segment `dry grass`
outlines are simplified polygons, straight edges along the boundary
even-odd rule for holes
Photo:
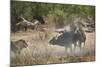
[[[17,58],[12,59],[11,57],[11,65],[31,65],[36,64],[34,65],[39,64],[49,64],[54,63],[52,64],[57,63],[62,63],[77,62],[81,62],[94,61],[95,59],[95,49],[94,51],[95,46],[94,37],[95,37],[95,33],[86,33],[87,38],[86,43],[85,49],[82,49],[87,51],[83,52],[83,54],[79,55],[77,55],[69,56],[65,54],[65,48],[63,46],[51,45],[48,43],[48,41],[50,38],[50,37],[54,35],[54,34],[56,34],[51,31],[45,31],[47,32],[39,31],[29,31],[27,32],[23,32],[11,33],[11,40],[16,40],[23,39],[27,42],[28,46],[28,47],[22,50],[20,54],[15,57]]]

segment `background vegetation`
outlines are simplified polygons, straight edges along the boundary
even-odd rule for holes
[[[75,18],[79,17],[83,18],[92,17],[94,21],[95,19],[95,8],[94,6],[80,5],[66,4],[62,4],[64,5],[60,4],[47,3],[35,2],[29,2],[15,1],[11,1],[11,14],[12,16],[16,16],[16,17],[21,15],[25,17],[27,20],[31,21],[35,18],[44,17],[42,18],[46,21],[44,22],[51,23],[55,23],[58,27],[59,25],[61,26],[65,25],[64,24],[72,22],[74,19],[75,21]]]

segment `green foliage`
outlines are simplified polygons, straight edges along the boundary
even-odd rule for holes
[[[79,17],[83,17],[87,18],[88,17],[93,17],[91,18],[95,19],[95,7],[93,6],[77,5],[69,4],[62,4],[64,5],[60,4],[56,4],[48,3],[32,2],[28,2],[16,1],[11,1],[11,15],[18,16],[23,15],[26,19],[31,20],[35,17],[33,16],[39,16],[46,17],[51,16],[56,18],[53,20],[56,24],[61,25],[59,24],[64,24],[70,22],[72,22],[75,18]],[[48,19],[50,19],[49,17]]]

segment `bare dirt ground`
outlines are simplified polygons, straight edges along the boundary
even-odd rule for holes
[[[50,42],[48,42],[50,39],[54,34],[51,34],[54,32],[49,31],[49,32],[33,31],[29,31],[27,32],[23,32],[11,33],[11,41],[15,41],[20,39],[24,39],[27,42],[28,46],[28,47],[22,50],[20,55],[19,55],[14,59],[11,58],[11,64],[20,65],[25,65],[40,64],[44,64],[59,63],[64,63],[73,62],[77,62],[94,61],[95,59],[95,34],[94,32],[90,33],[85,33],[86,35],[86,44],[84,48],[83,48],[81,53],[80,51],[77,55],[77,53],[73,56],[67,56],[65,53],[65,47],[56,45],[52,45],[48,43]]]

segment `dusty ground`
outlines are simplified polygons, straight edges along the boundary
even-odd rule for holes
[[[84,48],[83,47],[82,51],[77,53],[76,51],[76,54],[71,56],[67,56],[65,53],[65,47],[56,45],[52,45],[48,43],[48,42],[51,37],[52,36],[54,35],[51,31],[47,32],[43,32],[37,31],[39,32],[33,31],[29,31],[27,32],[23,32],[11,33],[11,40],[14,41],[21,39],[23,39],[27,42],[28,46],[28,47],[22,50],[20,55],[15,58],[16,59],[11,59],[11,64],[20,65],[24,65],[39,64],[44,64],[59,63],[64,63],[73,62],[90,61],[94,61],[95,59],[95,35],[94,31],[93,33],[86,33],[86,44]],[[78,47],[77,48],[78,50]]]

